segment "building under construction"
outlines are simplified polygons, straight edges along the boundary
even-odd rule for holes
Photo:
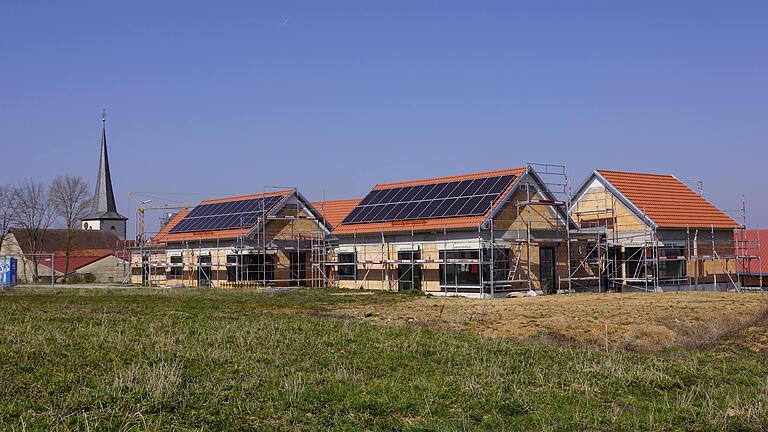
[[[436,294],[496,297],[519,291],[547,293],[585,291],[651,291],[693,289],[741,289],[755,278],[744,277],[745,269],[753,269],[758,256],[743,235],[744,222],[740,224],[673,176],[596,170],[571,196],[568,176],[563,165],[528,164],[521,168],[377,185],[362,199],[309,202],[294,189],[205,201],[172,217],[156,236],[146,242],[139,239],[132,258],[132,282],[137,284],[227,287],[232,286],[324,286],[392,290],[419,290]]]
[[[294,188],[274,192],[204,201],[189,210],[180,211],[163,226],[159,233],[146,242],[139,241],[132,255],[132,283],[145,285],[224,287],[251,286],[327,286],[328,282],[325,260],[329,254],[326,240],[331,228],[317,210]]]
[[[436,294],[478,296],[501,296],[513,291],[539,290],[552,293],[567,288],[563,278],[568,274],[568,232],[575,228],[567,215],[567,178],[564,167],[552,165],[528,165],[520,168],[464,175],[376,185],[361,201],[348,206],[349,212],[332,231],[337,246],[331,259],[336,266],[334,281],[340,287],[392,290],[420,290]]]
[[[571,232],[571,270],[570,283],[574,288],[601,291],[612,290],[624,291],[631,290],[649,291],[674,290],[741,289],[737,270],[756,257],[746,254],[749,249],[736,241],[744,226],[708,201],[698,192],[673,176],[598,170],[592,173],[574,193],[570,207],[570,214],[579,227]]]

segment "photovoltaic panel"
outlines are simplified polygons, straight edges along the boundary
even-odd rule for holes
[[[504,175],[473,179],[373,190],[350,212],[343,222],[347,224],[391,221],[417,219],[481,215],[486,213],[498,197],[514,181],[515,175]]]
[[[267,197],[197,205],[177,224],[169,232],[175,233],[243,228],[251,227],[257,223],[263,212],[269,212],[283,197],[278,195]]]

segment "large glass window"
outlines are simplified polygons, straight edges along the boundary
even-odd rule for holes
[[[480,280],[479,264],[475,262],[467,262],[463,263],[458,263],[440,264],[440,281],[441,285],[454,286],[480,286]],[[448,250],[439,252],[439,256],[441,260],[478,260],[479,254],[479,250]]]
[[[464,286],[479,287],[481,282],[480,265],[477,261],[479,256],[479,250],[464,249],[457,250],[440,251],[439,256],[441,260],[466,260],[470,262],[460,263],[450,263],[446,264],[440,263],[439,267],[440,277],[440,284],[444,286]],[[487,249],[483,250],[482,280],[484,285],[489,286],[491,281],[491,259],[495,262],[493,278],[495,284],[501,284],[507,281],[509,270],[509,249]]]
[[[245,281],[264,281],[271,282],[274,278],[274,258],[272,254],[266,254],[254,253],[256,254],[227,255],[227,278],[228,282]]]
[[[338,275],[339,279],[344,280],[354,280],[356,273],[356,252],[340,252],[338,255]]]

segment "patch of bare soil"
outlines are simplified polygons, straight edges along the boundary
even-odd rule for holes
[[[637,350],[652,350],[673,346],[692,348],[707,348],[727,338],[754,350],[768,350],[768,296],[760,293],[682,292],[678,293],[629,293],[573,294],[485,300],[456,297],[421,297],[408,302],[372,306],[343,304],[331,312],[335,315],[385,324],[402,325],[425,325],[433,328],[469,331],[485,336],[527,339],[541,339],[558,344],[607,345],[613,348]]]

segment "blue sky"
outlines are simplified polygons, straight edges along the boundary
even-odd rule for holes
[[[120,211],[133,219],[135,208],[127,192],[145,192],[174,201],[195,201],[207,197],[261,192],[266,184],[297,186],[309,199],[360,197],[377,183],[512,167],[533,161],[565,164],[575,187],[595,168],[671,173],[686,181],[703,180],[705,195],[725,210],[737,209],[746,195],[751,225],[768,227],[768,202],[765,198],[768,121],[768,2],[445,2],[20,2],[4,5],[0,20],[0,138],[4,155],[0,184],[30,177],[46,180],[63,173],[80,175],[94,183],[97,168],[101,109],[106,107],[113,180]]]

